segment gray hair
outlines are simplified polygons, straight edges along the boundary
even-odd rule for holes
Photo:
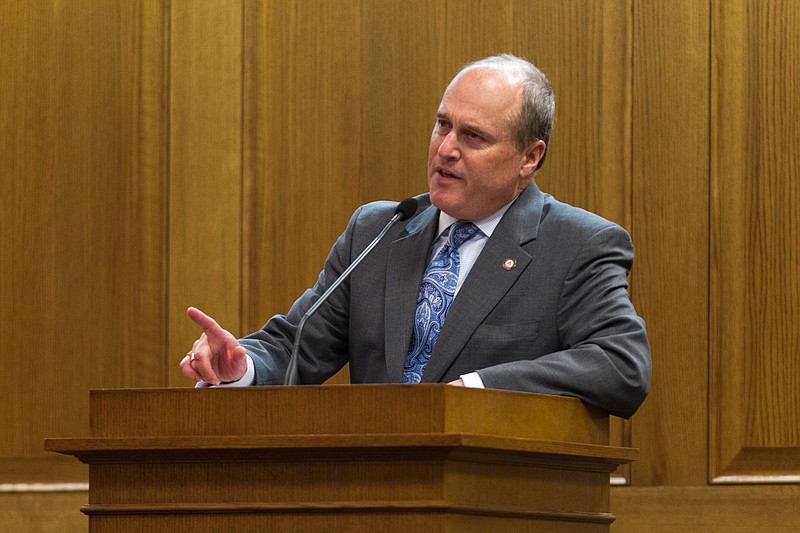
[[[523,100],[520,111],[513,126],[514,132],[514,140],[518,150],[522,151],[536,141],[541,140],[545,142],[545,151],[537,166],[537,171],[543,163],[549,146],[549,141],[554,124],[555,102],[552,88],[545,74],[531,63],[526,60],[511,54],[501,54],[474,61],[464,66],[459,72],[456,77],[469,70],[480,68],[490,68],[511,73],[520,77],[523,93]]]

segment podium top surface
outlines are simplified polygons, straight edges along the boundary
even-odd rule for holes
[[[450,434],[457,433],[577,443],[607,446],[609,442],[609,419],[607,414],[572,398],[487,389],[471,389],[440,384],[422,385],[339,385],[197,389],[189,388],[96,390],[91,392],[90,408],[91,438],[109,438],[274,435],[429,434]]]

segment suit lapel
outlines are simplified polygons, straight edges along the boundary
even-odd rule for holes
[[[530,262],[532,257],[521,246],[535,238],[545,198],[533,182],[517,199],[508,210],[488,241],[460,290],[449,311],[446,322],[441,332],[433,353],[423,375],[422,382],[438,382],[447,371],[479,325],[483,323],[490,312],[511,288]],[[512,270],[505,268],[504,264],[508,258],[517,262]]]
[[[405,233],[390,244],[386,268],[385,321],[385,352],[387,373],[391,382],[402,382],[403,367],[410,343],[412,328],[412,321],[415,315],[419,286],[426,267],[431,245],[438,229],[438,211],[434,206],[430,206],[409,222]]]

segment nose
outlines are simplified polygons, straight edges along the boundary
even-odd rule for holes
[[[438,148],[437,152],[440,157],[448,159],[457,159],[460,154],[455,131],[450,131],[443,139]]]

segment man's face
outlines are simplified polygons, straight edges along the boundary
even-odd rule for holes
[[[438,110],[429,148],[428,178],[431,201],[439,209],[454,217],[464,220],[479,220],[490,215],[514,199],[532,180],[533,172],[544,150],[544,143],[539,141],[523,153],[519,152],[514,142],[512,127],[521,105],[522,92],[520,86],[503,73],[492,69],[473,69],[463,73],[453,81],[445,92]]]

